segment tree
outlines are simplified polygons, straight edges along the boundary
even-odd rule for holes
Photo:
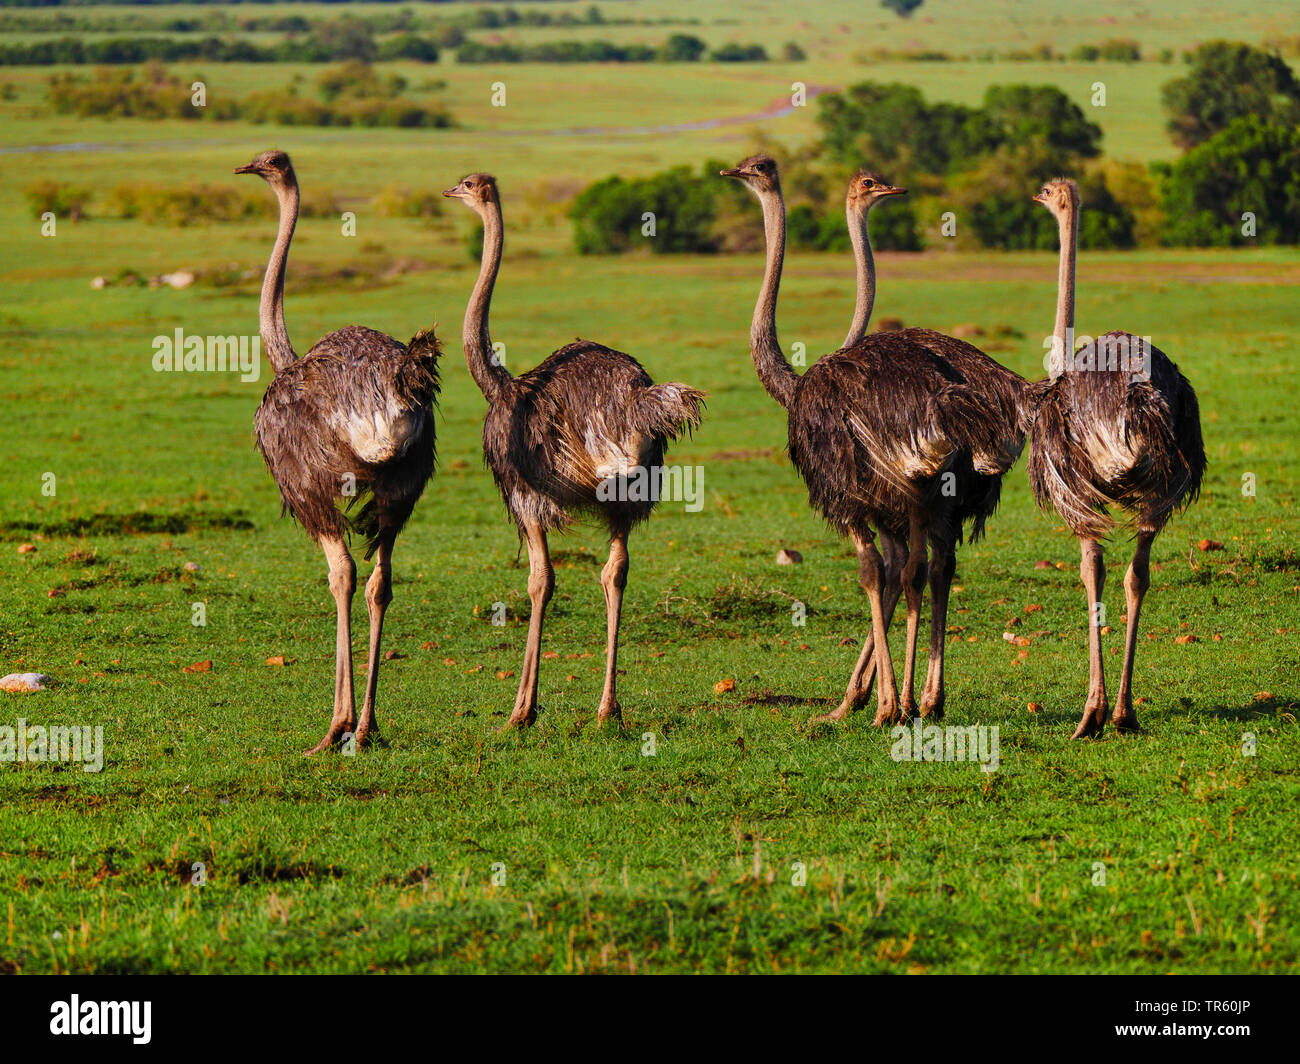
[[[1300,121],[1300,86],[1287,63],[1279,56],[1239,42],[1215,41],[1202,45],[1192,56],[1191,69],[1187,76],[1167,83],[1162,90],[1163,103],[1169,118],[1167,129],[1179,148],[1188,149],[1204,142],[1227,127],[1235,119],[1252,115],[1277,124],[1294,124]]]
[[[375,43],[368,27],[357,18],[346,16],[338,19],[325,21],[318,26],[314,34],[315,44],[322,59],[355,59],[371,63],[376,57],[377,51]]]
[[[1017,144],[1036,138],[1054,158],[1048,160],[1049,169],[1067,170],[1072,157],[1093,158],[1100,154],[1101,128],[1087,120],[1081,109],[1056,87],[1020,85],[998,86],[988,87],[984,99],[984,113],[994,130],[999,144]]]
[[[970,108],[949,104],[928,105],[920,91],[912,86],[896,83],[863,82],[849,87],[844,93],[828,93],[819,98],[818,122],[823,128],[823,144],[828,158],[854,168],[868,160],[872,166],[888,169],[897,178],[914,168],[939,175],[964,164],[967,157],[989,149],[997,142],[984,116]]]
[[[978,166],[955,181],[950,201],[980,246],[1013,250],[1056,249],[1058,223],[1030,197],[1041,182],[1059,175],[1058,151],[1038,136],[1020,143],[1005,145],[982,160]],[[1130,210],[1116,200],[1100,171],[1090,170],[1078,177],[1083,208],[1078,244],[1084,248],[1125,248],[1134,246],[1134,217]]]
[[[675,34],[670,37],[661,50],[661,58],[668,62],[697,62],[707,50],[707,45],[697,37],[681,34]]]
[[[1180,246],[1224,246],[1250,244],[1295,244],[1300,242],[1300,130],[1271,123],[1257,115],[1234,119],[1226,128],[1189,152],[1175,164],[1159,167],[1161,205],[1165,213],[1162,243]]]

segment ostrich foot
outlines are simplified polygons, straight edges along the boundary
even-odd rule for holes
[[[846,719],[850,714],[856,708],[850,700],[846,698],[836,709],[828,713],[814,716],[807,722],[811,725],[821,723],[836,724]]]
[[[1141,731],[1136,713],[1131,703],[1125,704],[1121,702],[1117,704],[1111,718],[1114,726],[1119,733],[1135,733]]]
[[[311,756],[336,746],[342,746],[346,736],[352,733],[356,725],[355,721],[335,720],[322,740],[312,748],[304,751],[304,756]],[[357,744],[359,748],[362,744],[363,740],[358,738]]]
[[[917,714],[918,710],[915,700],[911,698],[905,698],[900,702],[894,723],[905,724],[911,721]]]
[[[873,723],[873,727],[881,727],[888,724],[899,724],[899,708],[897,702],[882,700]]]
[[[936,698],[927,698],[923,696],[920,712],[921,718],[938,721],[943,719],[945,698],[941,695]]]
[[[526,728],[535,724],[538,714],[538,709],[535,705],[516,707],[508,720],[499,731],[506,732],[518,728]]]
[[[607,702],[602,701],[598,711],[598,716],[597,721],[598,725],[603,725],[610,721],[621,725],[622,721],[621,705],[615,700],[611,700]]]
[[[1087,738],[1099,736],[1103,732],[1106,718],[1106,708],[1103,704],[1100,708],[1089,706],[1085,708],[1082,718],[1071,739]]]

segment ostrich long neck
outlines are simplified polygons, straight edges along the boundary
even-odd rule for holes
[[[786,236],[785,206],[781,194],[778,190],[761,195],[766,246],[766,268],[751,324],[751,355],[760,381],[769,394],[784,407],[790,407],[797,376],[782,352],[777,336],[775,311],[783,265]]]
[[[854,315],[850,329],[843,344],[846,348],[860,341],[866,334],[874,303],[876,280],[874,261],[867,226],[868,211],[856,213],[850,208],[848,212],[848,226],[856,264],[856,301]]]
[[[1071,343],[1075,319],[1075,291],[1077,248],[1077,208],[1064,211],[1059,218],[1059,238],[1060,246],[1058,276],[1058,300],[1053,335],[1053,345],[1049,375],[1054,378],[1063,372],[1066,359],[1073,354]]]
[[[511,376],[503,366],[494,360],[493,346],[489,330],[489,312],[491,299],[501,260],[503,243],[503,224],[499,201],[493,196],[482,213],[484,229],[481,269],[465,313],[463,328],[463,341],[468,367],[481,392],[492,403]]]
[[[291,178],[286,184],[274,186],[279,202],[279,229],[263,282],[259,312],[259,330],[266,353],[275,373],[281,373],[296,360],[297,356],[289,339],[285,322],[283,301],[285,276],[288,254],[299,211],[299,191],[295,180]]]

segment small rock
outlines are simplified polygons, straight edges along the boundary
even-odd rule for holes
[[[776,564],[781,565],[792,565],[801,563],[803,560],[802,554],[796,550],[783,548],[776,554]]]
[[[395,650],[390,650],[384,653],[384,660],[396,660],[404,658],[406,656]]]
[[[183,570],[188,572],[195,573],[200,570],[200,566],[196,562],[188,561],[182,565]]]
[[[106,287],[108,283],[106,278],[102,276],[97,276],[92,279],[91,285],[92,289],[100,290]]]
[[[44,690],[55,682],[51,676],[38,673],[16,673],[7,675],[0,679],[0,689],[12,693],[30,693]]]
[[[182,289],[188,287],[194,283],[196,278],[192,271],[184,270],[165,275],[164,279],[170,286],[176,289]]]

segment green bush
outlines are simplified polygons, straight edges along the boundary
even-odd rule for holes
[[[1190,57],[1191,69],[1187,76],[1167,83],[1162,90],[1163,103],[1169,119],[1167,128],[1174,142],[1185,149],[1201,144],[1239,118],[1253,116],[1281,125],[1300,123],[1300,85],[1285,60],[1278,56],[1239,42],[1214,41],[1203,45]]]
[[[443,199],[438,193],[426,190],[414,190],[400,185],[390,185],[383,189],[373,198],[372,205],[375,213],[383,217],[412,217],[429,219],[441,216],[443,212]]]
[[[1161,206],[1166,216],[1160,238],[1166,245],[1223,246],[1250,244],[1295,244],[1300,242],[1300,132],[1254,115],[1235,119],[1226,128],[1186,154],[1177,163],[1158,166]],[[1256,236],[1246,236],[1242,217],[1247,211],[1255,216]]]
[[[51,212],[58,218],[66,218],[75,222],[88,219],[87,207],[91,197],[90,191],[82,187],[61,183],[48,179],[43,179],[28,186],[25,194],[34,216],[40,218],[45,212]]]
[[[683,165],[647,178],[629,180],[615,175],[591,185],[578,196],[569,212],[575,227],[575,249],[582,254],[613,254],[643,245],[656,253],[718,251],[718,241],[712,225],[717,213],[718,178],[707,173],[696,175]],[[654,236],[643,235],[647,214],[653,214]]]

